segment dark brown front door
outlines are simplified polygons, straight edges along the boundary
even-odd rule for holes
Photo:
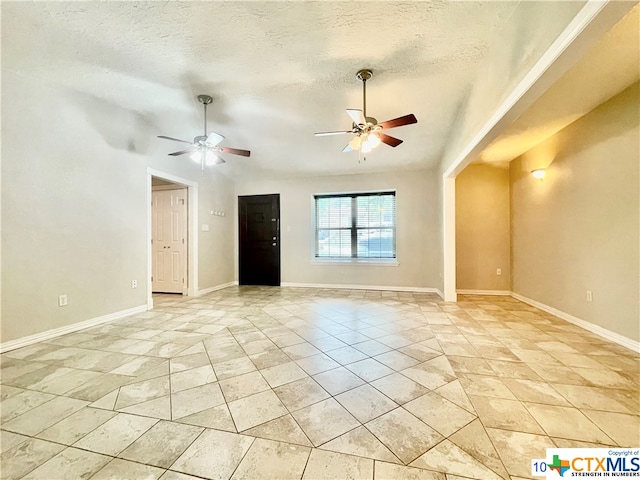
[[[279,193],[271,195],[239,196],[239,281],[240,285],[263,285],[280,286],[280,226]]]

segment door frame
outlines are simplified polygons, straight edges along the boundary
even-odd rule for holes
[[[150,311],[153,307],[152,285],[151,281],[152,271],[152,258],[153,254],[151,241],[152,237],[152,177],[156,177],[179,185],[187,189],[187,247],[188,251],[187,258],[187,296],[197,296],[198,288],[198,264],[197,260],[198,256],[198,183],[147,166],[147,186],[146,190],[147,212],[147,233],[146,237],[147,253],[147,307]]]
[[[282,286],[282,268],[281,225],[281,193],[270,193],[268,194],[259,194],[237,195],[237,200],[236,204],[237,212],[236,218],[237,252],[238,284],[242,286],[241,279],[241,273],[242,275],[240,258],[242,253],[241,238],[241,198],[264,197],[277,197],[277,227],[278,269],[278,281],[276,286]]]
[[[185,215],[184,219],[185,225],[184,235],[187,240],[189,238],[188,229],[188,197],[187,199],[188,191],[184,185],[173,183],[165,185],[152,186],[152,202],[153,204],[153,194],[161,191],[181,192],[184,197],[184,209]],[[189,243],[183,242],[183,248],[186,249],[186,255],[181,258],[183,261],[182,273],[180,274],[183,279],[182,283],[181,294],[186,296],[188,293],[187,288],[188,284],[187,277],[188,272],[187,257],[189,249],[187,244]],[[153,292],[153,279],[152,282],[152,294]],[[154,206],[152,205],[152,215]],[[152,266],[153,264],[153,254],[152,256]],[[152,237],[153,235],[153,228],[152,230]]]

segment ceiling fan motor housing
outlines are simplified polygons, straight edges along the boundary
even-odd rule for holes
[[[357,78],[362,81],[366,81],[372,78],[373,75],[371,70],[367,69],[363,69],[359,71],[358,71],[356,75]]]

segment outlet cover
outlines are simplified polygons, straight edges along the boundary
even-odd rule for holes
[[[593,298],[592,291],[588,290],[586,292],[586,298],[587,302],[592,302],[593,300]]]
[[[68,297],[65,293],[64,295],[60,295],[58,298],[58,303],[59,307],[67,306],[68,304]]]

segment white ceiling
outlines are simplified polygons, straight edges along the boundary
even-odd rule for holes
[[[507,128],[480,155],[477,163],[507,163],[559,131],[640,79],[640,5],[636,5],[630,12],[607,33],[596,44],[523,114]]]
[[[202,133],[202,108],[195,96],[209,93],[214,99],[208,114],[208,128],[227,137],[221,145],[252,150],[251,159],[226,155],[225,173],[249,171],[267,174],[308,174],[359,171],[357,153],[340,153],[349,137],[313,137],[313,131],[349,129],[350,121],[344,108],[362,108],[362,86],[354,75],[361,68],[372,68],[375,77],[367,84],[367,113],[381,121],[414,112],[419,123],[388,132],[406,142],[394,149],[382,144],[367,160],[368,171],[396,168],[429,168],[438,165],[457,116],[485,56],[502,39],[500,35],[519,2],[243,2],[2,2],[2,68],[54,86],[83,112],[110,145],[128,145],[142,155],[163,155],[181,148],[180,144],[154,138],[160,134],[189,140]]]

